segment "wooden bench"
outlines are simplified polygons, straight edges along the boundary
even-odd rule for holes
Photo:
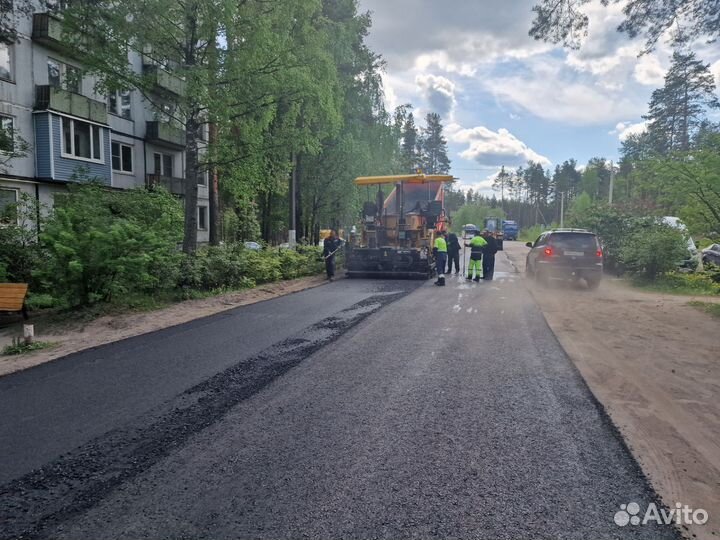
[[[25,302],[25,298],[28,290],[28,284],[0,283],[0,312],[21,312],[24,319],[28,318]]]

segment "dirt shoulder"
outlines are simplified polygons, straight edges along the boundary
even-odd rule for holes
[[[143,334],[163,329],[241,306],[255,303],[322,285],[327,282],[323,276],[312,276],[262,285],[255,288],[209,298],[181,302],[162,309],[145,312],[135,312],[110,316],[104,316],[88,322],[48,320],[42,317],[35,319],[31,318],[30,323],[35,325],[35,340],[56,343],[55,347],[17,356],[0,356],[0,376],[32,367],[72,353]],[[13,337],[22,336],[22,322],[18,322],[0,328],[0,350],[12,342]]]
[[[605,407],[656,490],[670,508],[677,502],[706,510],[711,518],[705,526],[693,526],[689,532],[701,539],[716,539],[720,537],[720,394],[720,359],[718,343],[720,326],[717,319],[688,305],[688,301],[719,302],[718,298],[680,296],[640,291],[617,279],[605,279],[597,291],[580,290],[565,286],[543,288],[527,283],[551,328],[595,395]],[[508,243],[505,252],[520,272],[524,274],[526,247],[521,243]]]

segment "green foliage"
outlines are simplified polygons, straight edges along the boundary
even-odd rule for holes
[[[543,232],[551,228],[557,227],[557,224],[554,223],[549,226],[544,227],[541,225],[535,225],[531,227],[525,228],[521,230],[519,236],[519,240],[526,242],[534,242],[539,236]]]
[[[279,251],[279,256],[282,275],[283,279],[291,279],[303,276],[316,274],[321,272],[324,266],[320,258],[318,249],[310,246],[303,246],[296,250],[284,249]]]
[[[606,268],[616,268],[620,262],[622,249],[624,242],[638,227],[652,220],[645,218],[634,218],[632,214],[618,207],[611,207],[604,204],[595,205],[588,208],[583,202],[568,218],[568,226],[586,229],[596,233],[600,239],[603,247],[604,261]],[[582,194],[578,199],[583,198]]]
[[[432,112],[426,115],[426,127],[422,129],[422,134],[418,142],[419,152],[419,161],[424,173],[429,174],[448,174],[450,167],[450,162],[447,152],[447,141],[443,134],[443,128],[440,115],[436,113]]]
[[[646,182],[651,182],[661,190],[660,200],[669,206],[676,208],[686,224],[694,233],[711,235],[720,232],[720,132],[706,137],[703,147],[692,150],[685,155],[654,159],[647,167],[649,176]]]
[[[678,294],[691,295],[720,295],[720,284],[716,283],[706,273],[684,273],[673,271],[657,277],[655,280],[651,281],[644,279],[635,282],[640,286],[649,290]]]
[[[46,258],[33,272],[33,276],[65,306],[78,306],[110,301],[120,296],[139,292],[152,293],[174,285],[178,258],[177,245],[181,238],[182,210],[177,200],[165,192],[149,192],[142,190],[119,192],[110,191],[94,185],[72,185],[67,195],[57,199],[54,211],[43,228],[40,239]]]
[[[572,201],[567,216],[568,221],[581,221],[584,215],[592,206],[592,199],[588,193],[584,191]]]
[[[8,345],[3,349],[1,354],[9,356],[12,355],[21,355],[40,350],[51,348],[56,346],[56,344],[51,342],[36,341],[28,344],[21,340],[14,338],[12,344]]]
[[[623,239],[620,251],[620,258],[627,270],[649,279],[653,279],[660,274],[664,274],[676,268],[688,255],[687,242],[682,233],[676,229],[661,224],[652,224],[634,231],[630,235]]]
[[[213,246],[198,250],[195,254],[184,257],[181,263],[180,278],[177,286],[186,291],[186,296],[193,291],[216,291],[232,289],[252,288],[257,284],[317,274],[322,270],[322,263],[318,262],[318,248],[305,247],[294,250],[286,249],[282,250],[270,249],[258,251],[246,249],[241,245]]]
[[[653,50],[658,40],[670,29],[676,25],[682,27],[681,31],[670,33],[673,43],[682,45],[693,42],[696,38],[705,38],[713,42],[720,33],[717,23],[717,2],[713,0],[685,0],[681,2],[658,2],[654,0],[631,0],[624,2],[620,0],[603,0],[602,4],[606,9],[622,2],[625,18],[618,27],[619,31],[627,33],[632,39],[640,35],[646,38],[645,53]],[[591,0],[540,0],[532,9],[535,14],[529,33],[532,37],[555,43],[561,43],[572,48],[579,48],[585,40],[590,20],[587,14],[590,10],[583,10],[583,6],[589,4]],[[593,8],[591,12],[599,18],[607,15],[597,11]]]
[[[483,228],[484,220],[488,217],[494,216],[505,217],[503,211],[497,208],[493,208],[489,206],[473,204],[466,204],[459,208],[452,217],[452,227],[453,232],[460,233],[464,225],[470,223],[475,225],[481,229]]]
[[[32,270],[42,263],[43,255],[41,247],[36,242],[37,221],[40,214],[40,207],[34,199],[23,193],[18,202],[12,209],[13,220],[0,227],[0,281],[32,284]]]
[[[692,301],[687,304],[717,318],[720,318],[720,303],[712,303],[706,302]]]

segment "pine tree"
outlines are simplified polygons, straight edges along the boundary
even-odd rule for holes
[[[644,118],[649,121],[648,129],[649,139],[655,151],[663,155],[673,151],[688,151],[692,137],[702,122],[704,112],[709,108],[719,108],[720,104],[716,95],[714,78],[709,69],[709,64],[705,64],[696,58],[694,52],[684,53],[676,51],[673,55],[671,67],[665,77],[664,86],[654,91],[649,104],[649,112]]]
[[[496,191],[500,191],[501,195],[501,204],[504,204],[505,197],[506,193],[509,193],[509,187],[511,176],[511,174],[507,172],[503,165],[500,171],[493,180],[492,189]]]
[[[423,171],[427,174],[447,174],[450,169],[450,161],[447,155],[447,141],[443,135],[443,128],[440,116],[436,113],[428,113],[426,117],[426,126],[422,131],[422,136],[419,142],[420,154],[420,161]]]
[[[403,167],[408,173],[415,172],[419,165],[419,160],[417,152],[418,138],[418,132],[415,124],[413,112],[409,112],[404,123],[402,133],[401,158]]]

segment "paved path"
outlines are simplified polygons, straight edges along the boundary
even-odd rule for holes
[[[88,389],[85,375],[88,365],[111,392],[114,411],[95,425],[91,413],[68,417],[80,404],[47,413],[70,429],[77,423],[83,436],[67,437],[59,459],[57,449],[34,461],[45,466],[0,488],[0,510],[9,516],[2,537],[31,536],[54,538],[409,538],[676,538],[673,529],[650,526],[618,527],[612,520],[621,503],[638,502],[643,509],[653,498],[636,464],[548,328],[521,281],[500,254],[496,281],[474,284],[452,277],[444,289],[425,283],[409,295],[413,282],[338,281],[334,284],[149,336],[139,345],[121,344],[70,358],[37,371],[35,382],[55,391],[53,408],[61,408]],[[162,396],[127,412],[117,404],[133,383],[148,376],[148,362],[165,366],[157,372],[174,380],[176,358],[187,368],[197,362],[206,366],[181,381],[156,383]],[[12,424],[4,420],[3,433],[33,441],[48,419],[24,423],[22,413],[11,413]],[[284,320],[291,328],[278,328],[276,309],[293,310]],[[118,361],[146,372],[140,378],[115,365]],[[19,382],[32,389],[33,369]],[[93,367],[93,355],[113,373]],[[95,404],[102,405],[102,392],[93,389]],[[71,381],[74,390],[57,391]],[[248,351],[240,334],[251,340]]]

